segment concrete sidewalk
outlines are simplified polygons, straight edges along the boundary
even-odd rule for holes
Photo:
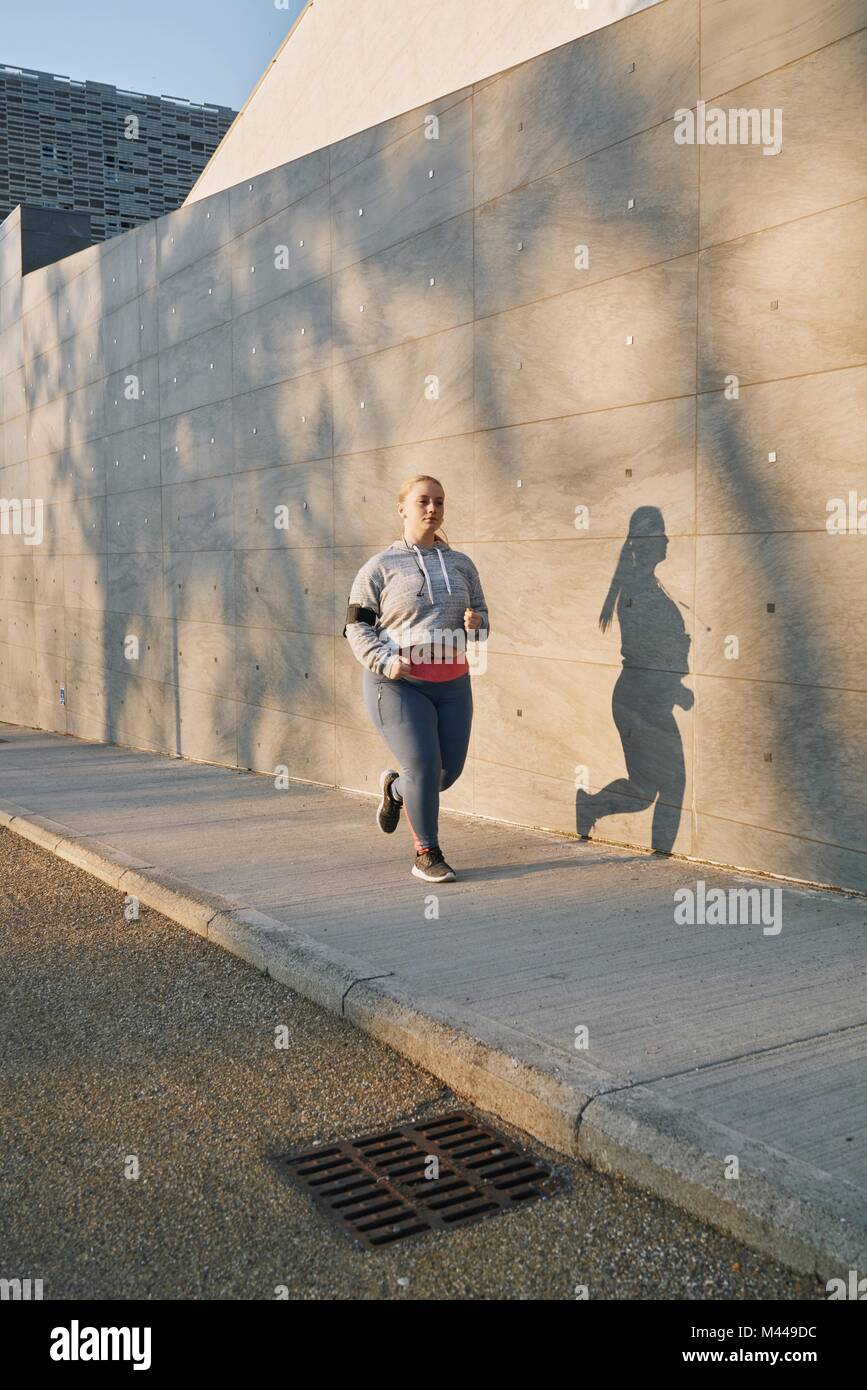
[[[297,782],[279,791],[267,777],[0,724],[0,821],[244,958],[294,989],[345,1015],[440,1077],[467,1098],[562,1150],[624,1175],[794,1266],[824,1276],[867,1268],[867,903],[854,895],[820,891],[452,814],[443,815],[441,842],[462,877],[437,889],[410,876],[411,844],[404,825],[389,839],[376,830],[372,798]],[[673,895],[701,879],[711,887],[780,889],[783,929],[775,936],[754,925],[677,925]],[[587,1028],[587,1048],[576,1049],[576,1030]]]

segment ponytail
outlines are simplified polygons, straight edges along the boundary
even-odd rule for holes
[[[599,627],[603,633],[607,632],[612,620],[616,605],[628,576],[634,569],[635,560],[630,538],[627,538],[622,545],[616,568],[606,597],[599,616]]]

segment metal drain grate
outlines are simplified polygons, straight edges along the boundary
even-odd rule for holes
[[[282,1175],[309,1195],[334,1220],[368,1248],[378,1248],[436,1229],[452,1229],[559,1191],[562,1184],[546,1165],[487,1125],[482,1126],[467,1112],[453,1113],[273,1160]]]

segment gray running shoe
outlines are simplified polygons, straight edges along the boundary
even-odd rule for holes
[[[382,798],[376,813],[377,824],[382,831],[387,834],[393,833],[398,824],[403,803],[392,796],[391,791],[392,783],[401,775],[396,770],[387,769],[381,773],[380,786]]]
[[[456,879],[456,873],[445,861],[442,852],[439,847],[417,854],[415,864],[412,869],[412,874],[427,881],[436,882],[452,881]]]

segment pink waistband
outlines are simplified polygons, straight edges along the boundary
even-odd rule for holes
[[[450,661],[437,662],[411,663],[411,677],[422,680],[437,682],[452,680],[461,676],[468,671],[467,660],[458,658]]]

